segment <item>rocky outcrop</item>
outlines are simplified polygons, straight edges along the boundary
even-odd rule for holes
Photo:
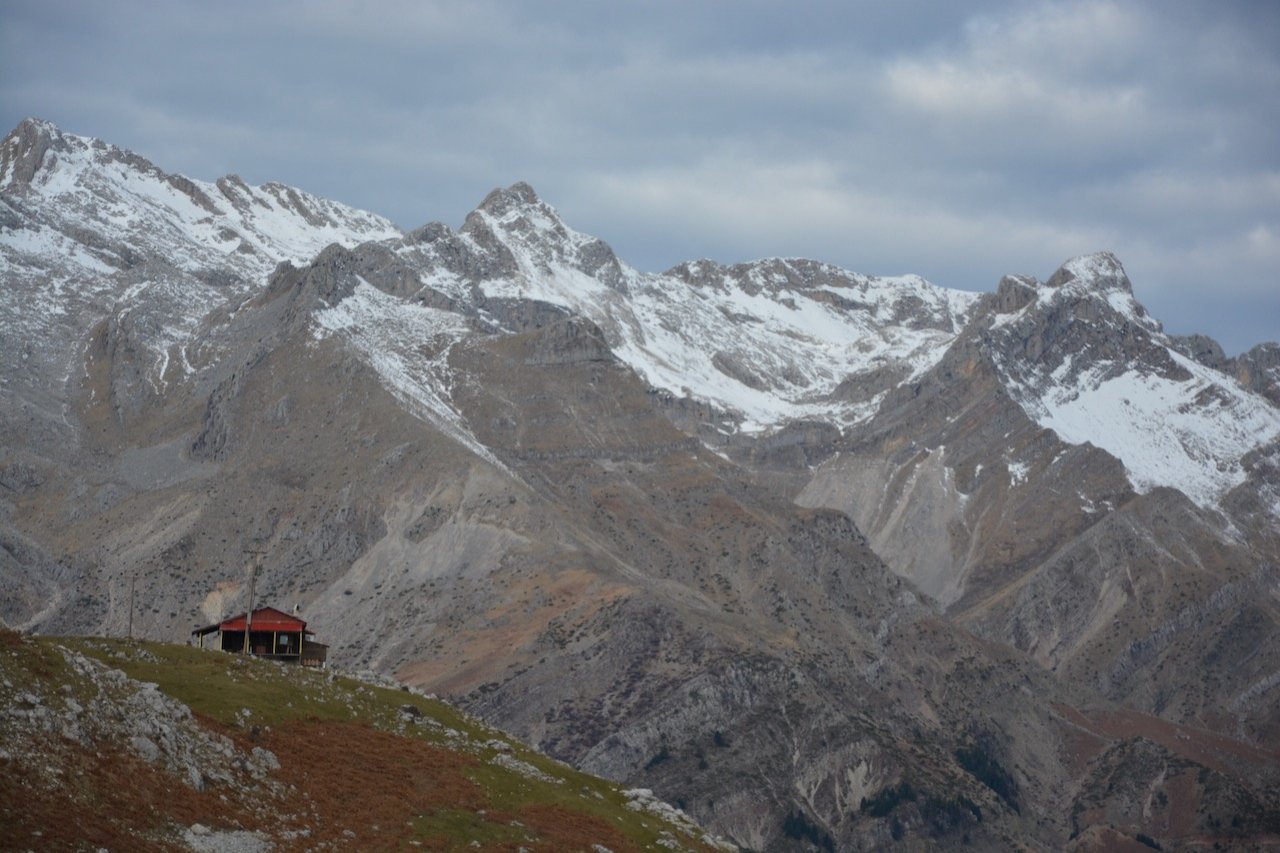
[[[0,746],[5,760],[31,766],[47,759],[47,752],[66,750],[69,743],[90,751],[109,745],[130,752],[147,763],[154,764],[192,789],[241,787],[261,784],[269,772],[280,767],[277,757],[265,749],[241,750],[230,738],[212,733],[193,718],[189,708],[160,693],[153,684],[135,682],[118,669],[112,669],[78,652],[67,649],[60,651],[73,675],[65,691],[43,692],[41,682],[30,683],[28,688],[8,695],[0,710],[5,722]]]
[[[1271,342],[1258,345],[1232,360],[1232,369],[1237,379],[1246,387],[1262,395],[1275,404],[1280,405],[1280,343]]]
[[[599,328],[589,321],[574,316],[547,326],[536,338],[536,344],[526,360],[527,364],[543,366],[589,362],[611,362],[616,360]]]
[[[30,185],[37,171],[44,163],[47,152],[54,143],[56,130],[51,124],[29,117],[21,122],[0,147],[0,183],[16,188]]]
[[[1010,314],[1019,311],[1031,303],[1035,301],[1038,283],[1033,277],[1025,276],[1004,276],[998,284],[995,296],[994,311],[999,314]]]
[[[1228,372],[1230,362],[1219,344],[1209,336],[1197,334],[1182,336],[1169,336],[1170,343],[1175,349],[1190,358],[1213,369]]]

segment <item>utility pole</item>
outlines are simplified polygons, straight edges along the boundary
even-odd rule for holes
[[[133,638],[133,624],[136,578],[137,571],[135,567],[131,576],[129,604],[128,627],[127,637],[131,642]]]
[[[250,638],[252,614],[253,610],[256,575],[261,565],[263,558],[266,553],[265,549],[245,549],[245,553],[253,556],[250,565],[250,582],[248,604],[246,612],[244,642],[242,652],[247,655],[250,650]]]

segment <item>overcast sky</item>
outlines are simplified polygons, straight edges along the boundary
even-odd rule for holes
[[[253,183],[279,180],[389,217],[406,229],[437,219],[456,226],[492,187],[527,180],[574,228],[603,238],[631,265],[653,272],[699,256],[730,262],[775,255],[812,257],[871,274],[918,273],[943,286],[990,291],[1004,272],[1048,276],[1069,256],[1109,248],[1124,262],[1139,298],[1171,333],[1211,333],[1232,353],[1280,336],[1280,2],[1140,2],[660,2],[171,2],[0,2],[0,122],[7,131],[28,115],[132,149],[165,169],[208,180],[234,171]]]

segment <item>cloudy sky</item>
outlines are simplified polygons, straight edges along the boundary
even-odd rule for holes
[[[80,2],[0,0],[0,122],[6,130],[30,114],[134,150],[165,168],[208,180],[233,171],[254,183],[275,179],[388,216],[407,229],[437,219],[456,226],[491,188],[525,179],[576,228],[607,240],[632,265],[652,272],[698,256],[729,262],[774,255],[813,257],[874,275],[915,272],[943,286],[989,291],[1007,271],[1047,277],[1068,256],[1108,248],[1123,260],[1140,298],[1170,331],[1212,333],[1231,353],[1280,336],[1280,3],[1176,0],[1101,2],[898,0],[878,2],[561,2],[389,0],[385,2]]]

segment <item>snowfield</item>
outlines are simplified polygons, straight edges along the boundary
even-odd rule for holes
[[[1076,387],[1050,387],[1027,411],[1043,426],[1055,430],[1063,440],[1077,444],[1091,443],[1123,461],[1134,489],[1143,493],[1158,485],[1177,488],[1202,507],[1213,507],[1227,491],[1244,482],[1246,475],[1240,460],[1247,452],[1280,436],[1280,413],[1264,399],[1226,381],[1214,371],[1171,351],[1172,355],[1193,377],[1182,382],[1134,370],[1106,380],[1087,374]]]
[[[998,363],[1007,387],[1029,417],[1072,444],[1091,444],[1108,452],[1124,463],[1132,487],[1141,494],[1161,485],[1178,489],[1201,507],[1211,508],[1247,477],[1241,457],[1280,436],[1280,410],[1263,397],[1242,387],[1229,376],[1191,360],[1175,350],[1161,328],[1134,299],[1122,266],[1109,252],[1069,260],[1063,267],[1068,279],[1059,287],[1036,286],[1036,301],[1017,312],[1014,319],[1000,317],[990,326],[997,339],[1017,333],[1018,324],[1036,311],[1047,312],[1075,300],[1091,304],[1091,311],[1071,321],[1089,326],[1097,339],[1121,336],[1125,323],[1141,327],[1150,340],[1151,363],[1170,363],[1181,370],[1157,370],[1141,363],[1128,364],[1114,357],[1090,352],[1067,352],[1058,367],[1047,374],[1044,366],[1007,359]]]

